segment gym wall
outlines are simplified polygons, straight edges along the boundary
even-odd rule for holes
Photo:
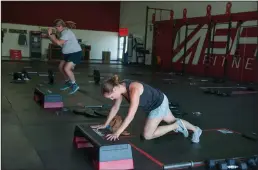
[[[74,32],[78,39],[82,39],[82,43],[86,45],[91,45],[91,48],[90,59],[102,59],[102,51],[111,51],[111,55],[110,59],[112,60],[116,60],[117,59],[118,49],[118,33],[116,32],[97,31],[85,30],[73,29],[72,31]],[[9,58],[10,53],[9,50],[12,49],[21,50],[23,58],[28,58],[29,60],[29,46],[21,46],[18,44],[18,40],[19,34],[15,33],[11,33],[7,32],[4,36],[4,42],[2,43],[2,47],[1,54],[2,52],[2,57],[5,57],[5,59]],[[13,29],[18,29],[30,31],[40,31],[40,27],[39,26],[35,26],[16,24],[10,24],[2,23],[2,28]],[[51,42],[49,39],[43,37],[42,42],[42,58],[45,58],[47,54],[48,47]],[[27,42],[29,42],[29,33],[27,33],[26,36],[27,38]]]
[[[146,11],[146,7],[148,6],[151,8],[157,8],[170,9],[174,11],[174,19],[179,19],[183,17],[183,9],[186,8],[187,10],[187,17],[190,18],[204,16],[206,15],[206,8],[209,3],[212,7],[211,15],[225,14],[227,2],[188,2],[131,2],[127,1],[127,2],[122,1],[120,9],[120,27],[126,27],[129,29],[129,33],[139,36],[144,38],[145,29]],[[231,12],[234,13],[252,11],[257,11],[257,2],[253,1],[247,2],[241,2],[231,1],[232,3]],[[149,10],[148,21],[147,41],[146,48],[152,51],[153,29],[150,28],[152,24],[152,15],[154,12],[154,10]],[[162,11],[160,19],[160,12],[158,9],[156,12],[156,16],[155,21],[164,20],[168,20],[170,16],[170,12]],[[151,54],[146,56],[145,64],[151,65]],[[184,31],[182,28],[181,32],[184,33]],[[135,60],[135,58],[132,59]]]
[[[90,59],[102,59],[102,51],[111,51],[111,60],[116,60],[118,55],[118,38],[119,22],[120,2],[92,2],[82,1],[74,2],[70,1],[64,2],[53,2],[49,1],[35,2],[18,2],[6,1],[2,3],[2,28],[12,29],[27,30],[27,32],[32,31],[39,31],[41,27],[45,27],[52,26],[53,20],[60,18],[67,21],[70,20],[76,22],[76,29],[73,30],[78,39],[82,39],[82,42],[87,45],[91,45],[91,54]],[[7,31],[4,36],[4,43],[2,43],[2,56],[9,56],[9,49],[15,49],[22,50],[22,55],[24,58],[29,57],[29,46],[18,46],[18,34]],[[46,56],[46,51],[50,42],[48,39],[42,39],[42,54]],[[29,33],[27,33],[27,41],[29,41]]]

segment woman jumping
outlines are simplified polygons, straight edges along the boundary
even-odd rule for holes
[[[59,90],[65,90],[71,87],[72,91],[68,94],[72,94],[76,92],[79,88],[80,87],[76,84],[75,77],[73,71],[75,65],[80,63],[82,58],[82,49],[74,33],[67,27],[67,23],[60,19],[58,19],[54,21],[55,27],[58,32],[62,34],[61,35],[60,39],[57,39],[55,35],[51,33],[53,29],[51,28],[48,29],[49,38],[53,43],[62,47],[62,52],[64,57],[61,61],[59,65],[59,69],[62,74],[63,74],[65,79],[65,83],[64,87]]]
[[[106,122],[102,125],[97,125],[92,128],[102,129],[106,128],[117,113],[120,107],[123,97],[130,103],[128,113],[122,124],[118,130],[112,134],[107,134],[107,140],[117,140],[122,132],[126,129],[133,119],[139,106],[143,108],[148,114],[146,123],[144,129],[143,136],[146,140],[150,140],[162,136],[171,131],[180,132],[184,135],[185,138],[189,136],[188,129],[193,131],[192,142],[199,143],[199,139],[202,133],[202,131],[199,127],[195,126],[184,120],[175,118],[170,110],[167,96],[159,90],[152,87],[151,86],[141,82],[129,80],[118,81],[118,77],[116,74],[113,78],[106,80],[102,85],[102,93],[104,97],[115,101],[111,109]],[[159,125],[161,121],[165,121],[168,125],[160,126]]]

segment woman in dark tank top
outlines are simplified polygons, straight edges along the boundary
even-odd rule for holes
[[[122,132],[125,130],[132,121],[137,111],[138,107],[142,107],[144,111],[148,114],[143,134],[143,137],[147,140],[153,139],[162,136],[171,131],[180,132],[186,137],[189,135],[188,130],[192,130],[194,132],[192,138],[192,142],[198,143],[201,135],[202,131],[199,127],[195,126],[188,122],[184,120],[175,118],[169,108],[169,103],[167,98],[165,94],[159,90],[150,86],[150,85],[137,81],[127,79],[120,82],[117,75],[107,80],[103,83],[101,88],[103,96],[109,99],[114,100],[114,104],[111,109],[107,119],[103,125],[97,125],[92,128],[102,129],[106,128],[118,112],[123,98],[124,97],[130,104],[127,115],[122,124],[113,134],[108,134],[107,137],[108,140],[117,140]],[[165,121],[168,125],[159,126],[161,121]]]

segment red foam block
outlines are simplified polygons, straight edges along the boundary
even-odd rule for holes
[[[83,137],[75,137],[74,140],[74,142],[78,143],[79,142],[87,142],[87,140]]]
[[[76,143],[78,149],[83,148],[89,148],[94,146],[90,143],[88,142],[78,142],[80,143]]]
[[[99,168],[97,169],[102,170],[129,170],[134,169],[133,159],[128,159],[126,160],[119,160],[113,161],[103,162],[99,162],[99,166],[98,166]]]

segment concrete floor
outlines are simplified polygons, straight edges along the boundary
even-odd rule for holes
[[[2,124],[2,169],[9,170],[21,169],[32,170],[38,170],[45,169],[52,170],[91,169],[85,160],[81,152],[75,151],[72,145],[74,126],[79,123],[92,123],[105,121],[101,120],[91,119],[69,113],[63,113],[58,115],[54,112],[47,111],[39,107],[33,100],[34,87],[40,82],[47,81],[47,77],[32,76],[32,80],[26,84],[10,84],[11,77],[7,73],[19,71],[25,66],[33,67],[27,71],[45,72],[49,67],[57,71],[57,63],[47,64],[48,63],[28,62],[19,63],[13,62],[2,62],[2,110],[1,114]],[[124,67],[120,65],[82,64],[76,68],[75,72],[81,72],[75,76],[82,90],[74,95],[70,96],[65,92],[60,93],[64,96],[65,106],[73,106],[78,103],[82,103],[87,105],[110,104],[112,102],[103,98],[100,94],[100,88],[96,85],[88,82],[93,79],[87,76],[92,73],[94,68],[98,68],[104,76],[110,76],[110,73],[116,73],[123,79],[125,78],[143,81],[162,90],[168,97],[170,101],[178,102],[184,112],[188,112],[188,115],[184,116],[185,119],[199,126],[203,129],[226,128],[241,132],[258,132],[258,126],[257,122],[258,118],[258,94],[254,94],[229,97],[210,96],[202,93],[199,86],[215,86],[211,83],[201,84],[190,86],[188,77],[184,77],[172,76],[172,78],[177,80],[179,84],[164,84],[161,79],[164,78],[171,78],[170,76],[152,75],[148,69],[136,67]],[[139,134],[139,122],[144,121],[144,114],[140,110],[135,119],[128,129],[134,134]],[[62,80],[61,74],[57,73],[56,78],[57,88]],[[134,76],[130,74],[134,72],[142,72],[145,76]],[[201,116],[196,116],[191,112],[202,112]],[[120,114],[125,115],[127,109],[121,109]],[[137,166],[135,166],[142,170],[142,166]],[[235,84],[231,82],[230,85]]]

